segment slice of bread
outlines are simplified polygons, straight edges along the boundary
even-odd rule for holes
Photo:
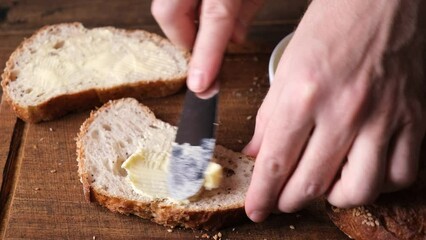
[[[167,40],[155,34],[140,30],[128,30],[106,27],[87,29],[80,23],[65,23],[43,27],[32,36],[25,40],[21,44],[12,54],[6,64],[2,78],[2,85],[4,94],[18,116],[27,122],[35,122],[54,119],[71,111],[86,109],[90,108],[110,100],[125,97],[133,97],[139,99],[150,97],[161,97],[175,93],[184,85],[188,66],[189,54],[177,48]]]
[[[358,240],[369,240],[373,239],[378,240],[426,240],[426,169],[423,168],[419,173],[419,177],[416,183],[408,189],[395,193],[383,194],[374,204],[348,209],[342,209],[334,207],[328,204],[327,209],[329,215],[332,221],[345,233],[352,238]]]
[[[126,178],[126,171],[120,167],[124,161],[141,146],[158,151],[172,143],[176,133],[176,128],[155,118],[154,114],[147,108],[134,99],[126,98],[109,102],[93,113],[83,124],[77,139],[77,150],[79,173],[86,199],[97,202],[112,211],[127,214],[133,214],[166,226],[178,226],[188,228],[216,229],[228,225],[234,225],[245,218],[244,207],[245,194],[249,185],[254,164],[253,159],[220,146],[216,147],[214,156],[216,160],[224,169],[224,176],[221,186],[217,189],[201,193],[198,200],[187,204],[181,204],[165,199],[156,199],[140,195],[135,192]]]

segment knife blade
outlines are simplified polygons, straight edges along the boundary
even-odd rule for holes
[[[215,145],[216,116],[218,95],[217,92],[208,98],[200,98],[195,93],[188,89],[185,96],[183,109],[177,131],[176,137],[172,147],[171,155],[168,168],[169,172],[168,177],[168,190],[171,198],[178,200],[182,200],[187,199],[197,194],[204,184],[204,173],[209,163],[212,158]]]

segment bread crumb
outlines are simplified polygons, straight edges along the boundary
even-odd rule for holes
[[[246,117],[246,120],[251,120],[252,119],[252,115],[250,115]]]
[[[362,206],[360,207],[358,207],[352,210],[352,215],[355,216],[359,217],[362,219],[361,224],[364,225],[371,227],[379,226],[380,222],[379,221],[373,214],[369,212],[369,210]]]
[[[53,128],[49,128],[49,131],[52,132],[55,130]]]
[[[338,213],[340,212],[340,209],[334,206],[331,206],[332,211]]]
[[[253,92],[253,88],[250,88],[249,91],[252,92]]]
[[[209,239],[211,237],[206,233],[205,233],[201,235],[201,238],[205,238]]]
[[[259,77],[255,76],[256,77],[253,77],[254,82],[255,81],[259,80]]]
[[[34,144],[32,147],[34,148],[32,149],[38,149],[37,145]]]
[[[167,229],[167,232],[172,233],[174,231],[171,229]]]
[[[95,240],[96,238],[96,236],[93,236],[92,239]]]
[[[244,142],[240,139],[238,139],[237,142],[241,144]]]
[[[215,240],[221,240],[222,238],[222,234],[223,233],[219,232],[211,237]]]
[[[234,228],[232,228],[233,233],[236,229]]]
[[[295,230],[295,226],[294,225],[290,225],[289,227],[291,230]]]
[[[51,172],[49,173],[56,173],[58,171],[54,169],[53,169],[49,171]]]

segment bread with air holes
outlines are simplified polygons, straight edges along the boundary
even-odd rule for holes
[[[57,118],[69,112],[91,108],[112,99],[131,97],[139,99],[154,97],[163,97],[177,92],[185,83],[187,73],[189,54],[174,46],[167,40],[155,34],[140,30],[128,30],[111,27],[103,27],[88,29],[79,23],[64,23],[43,27],[23,42],[11,55],[2,74],[2,86],[4,94],[18,116],[27,122],[37,122]]]
[[[81,127],[77,140],[78,171],[86,199],[98,203],[112,211],[124,214],[133,214],[166,226],[178,226],[186,228],[207,229],[217,229],[224,226],[237,224],[246,218],[244,207],[245,194],[249,186],[254,164],[253,159],[242,154],[237,153],[220,146],[215,147],[214,159],[224,168],[224,177],[219,188],[209,191],[203,191],[198,200],[187,204],[181,204],[165,199],[157,199],[137,194],[126,180],[126,171],[121,168],[122,162],[138,149],[138,145],[148,149],[159,142],[167,141],[172,142],[176,133],[176,128],[160,120],[156,119],[153,113],[147,108],[134,99],[127,98],[108,102],[99,109],[93,112]]]

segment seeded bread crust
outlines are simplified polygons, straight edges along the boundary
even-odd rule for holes
[[[129,101],[129,99],[119,99],[121,100],[109,101],[97,110],[92,112],[90,116],[82,125],[76,141],[77,147],[77,157],[80,180],[83,185],[83,190],[86,201],[96,202],[113,212],[129,215],[132,214],[165,226],[172,227],[181,227],[195,229],[216,230],[228,226],[236,225],[248,220],[245,214],[243,201],[230,205],[224,206],[219,209],[214,209],[214,206],[197,211],[180,207],[174,204],[166,204],[160,200],[142,201],[135,201],[114,196],[103,190],[94,188],[91,184],[90,179],[90,172],[85,172],[86,166],[85,147],[83,139],[88,132],[89,127],[101,112],[110,110],[118,101]],[[235,158],[243,156],[242,154],[233,152],[218,145],[215,152],[215,156],[235,156]],[[149,108],[142,106],[147,115],[153,115]],[[244,157],[254,162],[253,158],[244,155]]]
[[[335,225],[350,237],[357,240],[369,240],[373,239],[380,240],[426,240],[426,234],[426,170],[421,170],[418,181],[411,188],[395,193],[382,195],[375,204],[349,209],[342,209],[327,205],[328,214]]]
[[[54,25],[44,26],[27,39],[26,38],[11,55],[3,72],[1,85],[3,89],[3,93],[7,101],[12,107],[18,117],[27,122],[38,122],[51,120],[62,116],[70,112],[91,109],[102,104],[110,100],[126,97],[130,97],[138,99],[161,97],[171,95],[179,91],[185,85],[186,74],[177,75],[172,78],[166,78],[154,81],[144,81],[143,79],[134,83],[123,84],[119,86],[108,88],[94,88],[75,93],[59,95],[34,106],[22,105],[13,100],[9,93],[9,83],[16,79],[14,72],[16,58],[23,53],[24,49],[32,45],[35,40],[44,33],[47,32],[54,34],[57,29],[64,28],[83,28],[82,24],[77,22],[72,23],[63,23]],[[129,30],[119,29],[112,27],[106,27],[115,32],[124,32],[128,34],[135,32],[146,32],[149,39],[160,44],[166,43],[169,44],[167,40],[158,35],[140,30]],[[188,63],[190,53],[181,51]]]

